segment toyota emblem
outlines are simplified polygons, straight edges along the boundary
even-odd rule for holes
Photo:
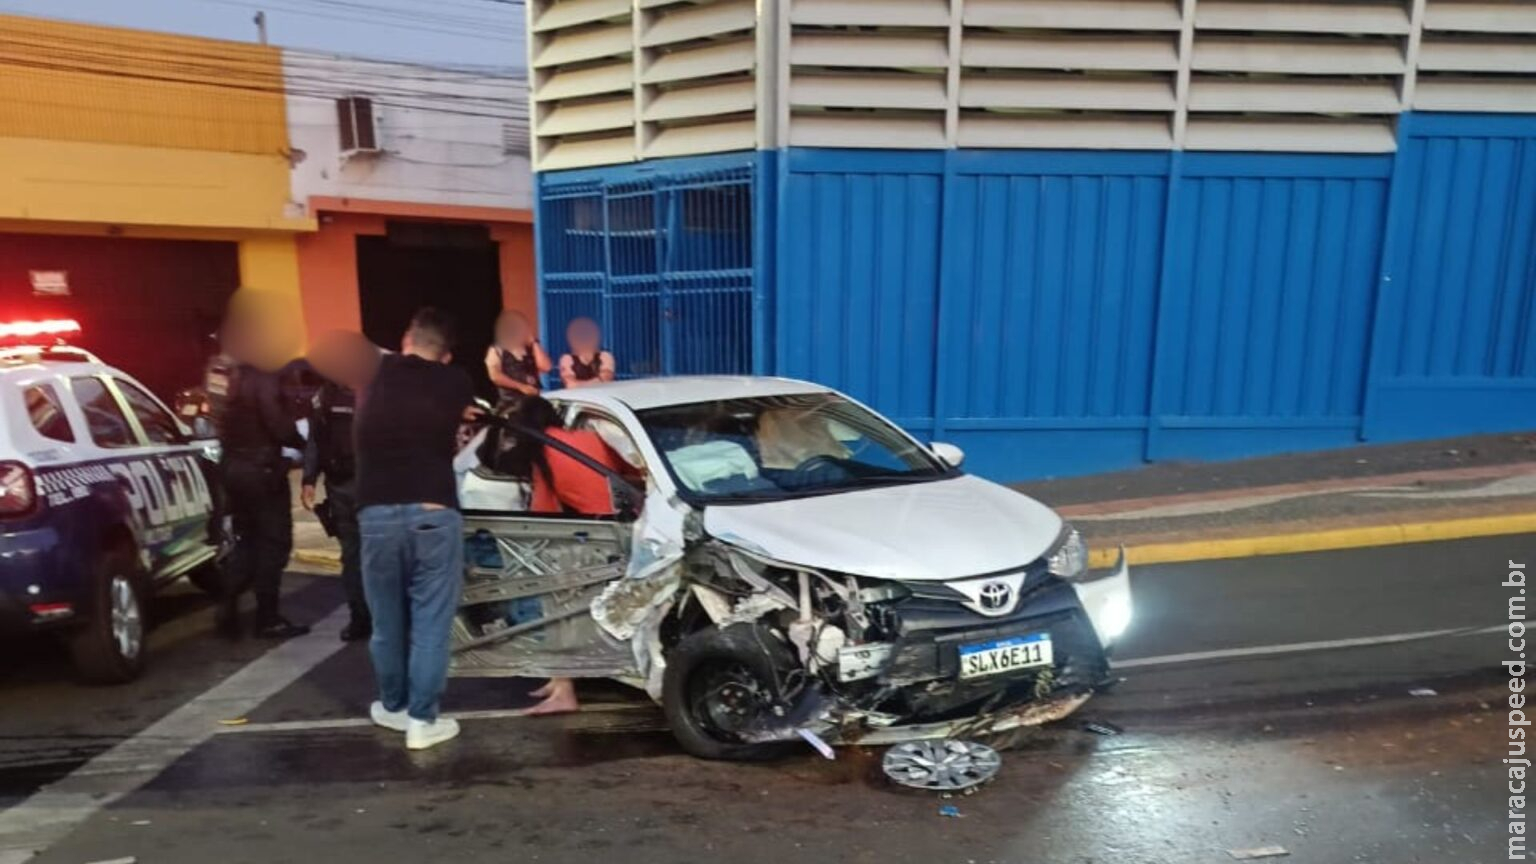
[[[982,609],[989,611],[1001,611],[1008,607],[1012,598],[1012,589],[1006,582],[1000,581],[986,583],[979,591],[979,604]]]

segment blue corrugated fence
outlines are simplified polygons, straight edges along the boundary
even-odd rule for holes
[[[756,153],[696,160],[677,160],[609,169],[541,175],[539,184],[541,322],[550,345],[562,347],[564,327],[573,318],[585,316],[599,321],[622,378],[709,372],[746,373],[763,370],[759,340],[767,325],[755,319],[767,281],[759,277],[762,258],[755,238],[760,217],[754,188],[764,160]]]
[[[1227,457],[1386,439],[1536,427],[1536,117],[1412,115],[1402,118],[1399,153],[1382,156],[1015,151],[854,151],[797,149],[541,175],[540,183],[541,286],[547,332],[555,336],[573,314],[593,315],[605,324],[625,375],[756,370],[818,380],[863,399],[922,436],[949,439],[968,450],[975,470],[1005,479],[1126,467],[1146,459]]]

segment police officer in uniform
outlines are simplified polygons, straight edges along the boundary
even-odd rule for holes
[[[349,624],[341,631],[341,639],[348,642],[368,639],[372,632],[372,623],[363,588],[360,558],[360,536],[357,516],[353,422],[356,394],[345,386],[326,380],[314,395],[310,415],[310,433],[304,453],[301,498],[304,507],[316,512],[329,535],[337,538],[341,547],[343,578],[350,614]],[[327,498],[316,505],[316,484],[323,476]]]
[[[222,447],[222,477],[236,542],[225,563],[224,586],[217,619],[220,634],[235,639],[241,635],[238,617],[240,596],[251,589],[256,596],[255,636],[262,638],[289,638],[306,634],[310,628],[291,623],[279,613],[280,581],[292,551],[292,505],[285,448],[300,449],[306,445],[290,415],[285,411],[280,376],[245,363],[214,365],[208,371],[222,371],[223,380],[209,380],[210,396],[217,396],[215,388],[223,391],[218,423]]]

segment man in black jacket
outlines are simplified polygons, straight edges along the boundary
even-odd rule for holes
[[[360,538],[357,514],[353,420],[355,409],[355,393],[343,385],[327,381],[317,391],[312,401],[309,436],[304,453],[301,500],[304,507],[317,513],[328,534],[337,538],[341,547],[342,576],[350,613],[350,621],[340,634],[343,641],[356,641],[370,638],[372,623],[363,588],[360,561]],[[324,480],[326,495],[324,502],[316,505],[316,486],[322,476]]]
[[[287,460],[281,450],[302,448],[306,445],[283,404],[280,376],[243,363],[233,368],[228,385],[228,394],[219,423],[223,455],[222,468],[224,486],[236,539],[225,565],[224,589],[218,614],[218,632],[234,639],[240,635],[238,616],[240,596],[252,588],[256,598],[255,635],[262,638],[289,638],[306,634],[310,628],[289,623],[279,612],[280,582],[292,550],[292,509]]]

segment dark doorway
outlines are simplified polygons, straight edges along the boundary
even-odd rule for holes
[[[171,401],[178,390],[201,383],[206,360],[216,349],[215,334],[228,299],[239,284],[238,246],[232,242],[217,242],[80,236],[0,234],[0,320],[67,318],[77,320],[83,328],[79,338],[70,340],[98,354],[104,361],[135,376],[166,401]],[[53,292],[40,292],[33,287],[34,272],[54,273],[61,284]]]
[[[388,236],[359,236],[357,244],[361,315],[364,334],[378,345],[397,351],[402,335],[415,311],[429,305],[451,314],[458,330],[453,362],[469,371],[479,393],[488,397],[493,394],[482,360],[493,338],[494,321],[501,310],[499,250],[483,227],[416,223],[390,223]]]

